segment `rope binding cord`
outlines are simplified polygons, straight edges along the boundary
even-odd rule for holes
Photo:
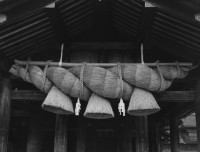
[[[159,63],[159,59],[157,62],[156,60],[157,68],[160,78],[160,86],[157,91],[158,92],[160,92],[164,84],[164,79],[161,71],[160,68]]]
[[[75,109],[75,115],[77,115],[78,116],[80,112],[81,108],[80,98],[82,97],[83,93],[84,86],[83,85],[83,79],[84,69],[86,64],[85,61],[82,65],[80,73],[80,90],[79,99],[78,97]]]
[[[118,107],[120,115],[123,114],[124,117],[125,115],[125,103],[124,103],[122,98],[123,96],[123,83],[121,69],[121,65],[122,64],[118,63],[118,70],[120,81],[120,87],[121,85],[120,92],[120,101],[118,105]]]
[[[180,62],[176,61],[177,67],[176,65],[177,69],[177,77],[178,79],[181,75],[181,72],[180,68],[179,63]]]
[[[25,71],[26,69],[26,74],[24,78],[24,81],[27,81],[28,73],[29,66],[30,64],[31,58],[29,57],[26,64]],[[19,67],[17,72],[19,73]]]
[[[45,91],[46,77],[47,69],[49,67],[51,60],[48,60],[46,63],[46,65],[43,72],[44,73],[43,76],[43,80],[41,85],[43,86],[40,88],[42,88],[42,92],[46,92]]]

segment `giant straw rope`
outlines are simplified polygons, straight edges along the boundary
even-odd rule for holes
[[[120,97],[120,93],[122,92],[122,98],[125,100],[129,100],[133,91],[133,87],[138,87],[147,90],[156,92],[163,91],[170,87],[174,79],[186,77],[188,73],[191,69],[191,67],[171,66],[159,66],[159,62],[156,69],[151,68],[144,64],[124,65],[120,65],[123,86],[123,90],[121,91],[121,81],[119,77],[119,72],[117,66],[110,68],[105,68],[84,64],[83,83],[83,87],[80,99],[88,101],[92,91],[93,92],[103,97],[111,98],[115,99]],[[52,85],[54,85],[66,94],[67,94],[73,97],[79,98],[81,89],[80,86],[80,78],[81,66],[75,66],[68,70],[64,68],[60,67],[48,67],[45,74],[47,77],[45,81],[44,86],[41,86],[44,79],[43,77],[44,73],[38,66],[34,66],[30,65],[27,71],[23,66],[13,65],[10,70],[11,73],[22,78],[26,81],[34,84],[38,88],[46,93],[51,89]]]

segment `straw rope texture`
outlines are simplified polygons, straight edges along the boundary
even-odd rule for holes
[[[123,93],[122,97],[125,101],[130,100],[134,87],[138,87],[147,90],[157,92],[166,90],[170,87],[174,79],[182,78],[186,77],[191,69],[187,67],[160,66],[159,69],[153,69],[149,67],[144,64],[138,64],[134,65],[121,65],[121,72],[123,80]],[[21,77],[24,80],[28,82],[32,82],[35,86],[46,93],[48,93],[51,88],[53,84],[62,91],[70,96],[78,98],[80,95],[80,76],[81,66],[76,66],[68,70],[61,67],[48,67],[46,70],[46,78],[44,84],[44,73],[39,67],[35,66],[29,66],[28,73],[25,68],[15,65],[13,65],[10,70],[13,75]],[[121,88],[120,79],[119,77],[118,66],[106,69],[105,68],[88,65],[86,64],[84,68],[83,77],[83,91],[81,99],[87,101],[91,95],[91,91],[103,97],[117,99],[115,98],[120,98]]]

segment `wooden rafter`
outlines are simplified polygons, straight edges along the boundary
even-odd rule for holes
[[[4,1],[0,1],[0,7],[1,5],[0,14],[3,14],[7,16],[7,21],[3,23],[6,23],[10,21],[14,20],[20,17],[22,17],[26,15],[34,12],[39,9],[44,7],[49,4],[55,2],[56,0],[24,0],[19,1],[9,0],[2,0]]]
[[[173,0],[168,1],[164,0],[147,0],[147,1],[152,3],[158,7],[164,10],[170,14],[188,22],[193,23],[198,22],[196,21],[195,20],[195,14],[199,12],[198,10],[200,9],[200,2],[196,0],[191,1],[183,0]]]

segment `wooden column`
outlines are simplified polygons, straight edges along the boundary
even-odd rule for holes
[[[35,112],[32,112],[32,115],[30,119],[29,128],[28,140],[27,147],[27,152],[42,152],[42,143],[43,139],[42,141],[43,134],[42,130],[42,126],[41,122],[42,124],[41,116],[37,114],[37,111],[33,111]]]
[[[9,126],[10,118],[11,104],[10,100],[11,92],[11,82],[9,78],[4,78],[2,81],[2,90],[0,100],[0,151],[3,152],[7,152],[8,146],[8,142]]]
[[[158,122],[156,125],[156,135],[155,133],[156,137],[155,140],[156,138],[156,152],[161,152],[161,142],[160,138],[161,140],[160,129],[160,125]]]
[[[87,126],[85,121],[84,118],[79,116],[78,124],[77,129],[78,127],[77,134],[77,139],[76,148],[76,152],[85,152],[86,146],[86,136]]]
[[[131,120],[127,118],[123,118],[125,119],[123,127],[123,131],[121,132],[123,132],[122,137],[123,137],[122,146],[122,152],[132,152],[132,135],[131,124]]]
[[[136,117],[135,118],[135,134],[136,148],[136,152],[149,152],[148,134],[148,126],[147,117],[145,116],[146,117],[140,116]]]
[[[67,128],[68,120],[68,116],[62,115],[58,115],[60,114],[56,115],[56,120],[55,133],[54,148],[54,152],[67,152],[67,134],[68,126]]]
[[[149,133],[149,151],[152,152],[156,152],[156,126],[154,121],[153,123],[152,119],[150,122],[149,120],[148,127],[149,125],[148,129],[150,130]]]
[[[196,115],[196,122],[197,136],[197,141],[198,151],[200,151],[200,79],[199,79],[197,84],[196,91],[196,107],[195,105],[196,109],[195,108]]]
[[[175,117],[173,113],[171,113],[170,116],[170,138],[171,152],[179,152],[179,137],[178,122],[178,118]]]

